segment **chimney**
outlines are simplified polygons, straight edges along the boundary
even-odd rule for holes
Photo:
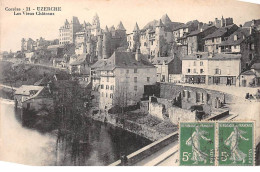
[[[138,43],[137,46],[135,57],[136,61],[140,61],[141,56],[140,58],[141,55],[140,50],[140,45]]]

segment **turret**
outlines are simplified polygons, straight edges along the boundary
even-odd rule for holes
[[[126,37],[126,30],[121,21],[120,22],[117,27],[116,29],[116,33],[119,37],[124,38],[122,37]]]
[[[111,35],[109,31],[107,25],[106,27],[103,35],[103,39],[102,54],[104,59],[106,59],[110,57],[111,53]]]
[[[135,57],[136,62],[137,61],[140,61],[141,59],[140,45],[139,43],[135,46],[137,46]]]

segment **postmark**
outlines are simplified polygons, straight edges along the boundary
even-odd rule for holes
[[[219,155],[218,161],[218,165],[221,166],[240,166],[238,165],[247,166],[254,165],[254,158],[255,154],[254,153],[254,122],[236,122],[232,121],[234,122],[218,122],[217,126],[218,128],[218,157]]]
[[[180,125],[179,134],[180,149],[179,151],[180,155],[179,157],[180,165],[183,166],[214,166],[215,164],[215,123],[213,122],[180,122],[179,127]]]

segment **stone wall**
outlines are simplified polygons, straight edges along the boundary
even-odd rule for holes
[[[168,99],[169,100],[173,100],[180,95],[181,95],[181,108],[184,109],[189,109],[193,106],[195,105],[199,105],[203,106],[203,111],[207,114],[211,114],[211,112],[216,110],[220,108],[226,103],[232,103],[235,98],[234,96],[221,92],[207,89],[195,87],[190,86],[176,85],[172,83],[161,83],[160,86],[160,98]]]
[[[164,119],[163,116],[163,111],[164,105],[160,103],[152,102],[150,102],[149,105],[149,114],[158,118],[162,120]]]
[[[196,111],[191,112],[190,110],[183,109],[176,107],[170,107],[168,110],[169,115],[169,119],[172,123],[177,124],[178,124],[179,121],[195,121],[196,117]]]

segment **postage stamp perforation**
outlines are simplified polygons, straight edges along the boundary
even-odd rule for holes
[[[255,165],[256,150],[255,141],[256,136],[255,129],[255,121],[252,120],[248,121],[239,120],[233,121],[227,121],[198,121],[194,122],[187,121],[183,122],[179,122],[179,145],[180,143],[179,159],[180,165],[188,166],[197,165],[204,165],[227,166],[250,166]],[[213,140],[214,149],[209,149],[210,144]],[[213,137],[209,135],[214,135],[214,139]],[[182,149],[186,149],[185,151]],[[214,157],[210,156],[214,155]]]

